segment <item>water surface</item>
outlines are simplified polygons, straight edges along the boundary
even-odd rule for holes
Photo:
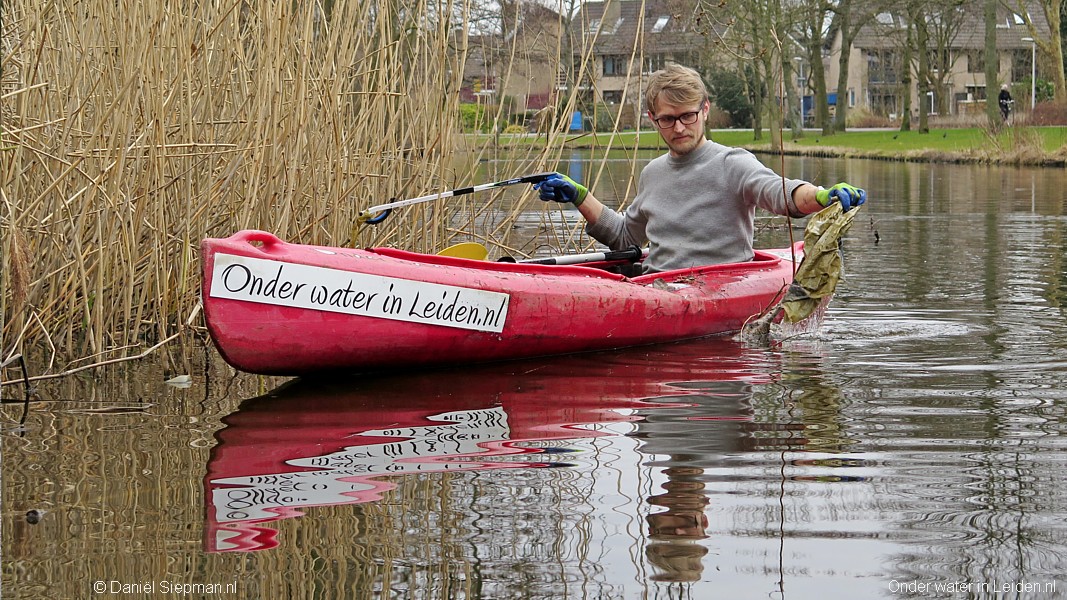
[[[209,347],[184,358],[164,356],[42,386],[37,402],[3,405],[3,593],[8,598],[91,598],[98,581],[111,591],[157,596],[172,588],[212,597],[491,598],[688,598],[1061,597],[1067,589],[1064,473],[1067,372],[1067,269],[1064,171],[789,158],[788,174],[824,183],[845,180],[866,186],[872,197],[845,242],[846,277],[818,330],[759,348],[722,338],[597,354],[438,371],[301,380],[235,376]],[[784,245],[788,237],[779,220],[765,218],[757,245]],[[619,175],[597,196],[612,203],[632,169],[618,160]],[[193,375],[189,388],[162,383],[177,372]]]

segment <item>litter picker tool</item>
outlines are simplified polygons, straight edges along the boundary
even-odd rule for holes
[[[523,176],[501,181],[471,186],[413,198],[393,201],[378,205],[372,206],[360,212],[357,217],[359,221],[375,225],[385,220],[393,209],[446,198],[470,194],[496,188],[509,186],[524,183],[535,184],[543,181],[556,174],[553,172],[541,173]]]

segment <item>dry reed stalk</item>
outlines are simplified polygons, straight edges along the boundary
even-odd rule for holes
[[[117,351],[172,337],[199,299],[198,241],[207,236],[227,236],[242,228],[258,228],[301,243],[360,246],[389,245],[432,252],[460,237],[480,236],[488,244],[510,247],[510,225],[534,196],[526,190],[509,212],[492,205],[497,197],[474,198],[401,212],[378,228],[356,226],[358,211],[374,203],[477,183],[481,157],[501,158],[488,142],[471,146],[459,133],[459,86],[468,47],[443,15],[471,10],[469,5],[351,0],[330,3],[228,0],[190,5],[147,1],[118,4],[102,0],[58,4],[13,0],[3,3],[4,33],[0,85],[3,138],[0,182],[8,204],[1,213],[4,289],[20,289],[19,301],[2,300],[0,351],[8,354],[51,339],[67,357]],[[529,147],[494,168],[502,178],[556,167],[565,139],[566,117],[576,104],[574,96],[563,98],[544,147]],[[559,62],[558,35],[543,42],[557,55],[539,59]],[[531,58],[518,46],[507,52],[516,65]],[[25,255],[34,275],[12,266]],[[504,72],[520,80],[529,74],[509,65]]]

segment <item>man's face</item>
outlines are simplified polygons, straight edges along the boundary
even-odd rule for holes
[[[704,129],[709,107],[708,102],[686,105],[676,105],[658,98],[655,103],[656,111],[648,113],[665,142],[674,156],[683,156],[691,152],[701,145],[705,139]]]

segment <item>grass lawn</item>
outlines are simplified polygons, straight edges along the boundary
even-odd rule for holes
[[[1021,143],[1034,144],[1046,152],[1053,152],[1067,143],[1067,127],[1044,128],[1006,128],[994,137],[992,133],[982,128],[944,129],[934,129],[927,133],[873,130],[852,131],[824,137],[820,132],[806,131],[803,137],[793,140],[787,134],[787,145],[815,148],[821,146],[841,147],[864,152],[894,154],[900,154],[921,151],[950,152],[963,152],[987,150],[994,144],[1002,147],[1013,147]]]
[[[801,138],[793,139],[790,132],[786,132],[785,150],[803,153],[824,151],[861,156],[894,156],[952,154],[968,155],[1005,152],[1027,148],[1050,154],[1067,152],[1067,127],[1007,127],[995,136],[983,128],[934,129],[924,135],[915,131],[903,132],[896,130],[857,130],[826,136],[815,130],[806,130]],[[616,148],[633,148],[637,143],[641,148],[667,150],[658,133],[654,131],[641,132],[639,142],[635,142],[636,132],[617,133],[614,141],[610,141],[610,133],[568,135],[565,144],[567,148],[605,148],[609,142]],[[752,130],[712,130],[709,137],[722,144],[758,150],[770,149],[770,133],[764,130],[762,140],[754,140]],[[510,135],[500,134],[499,139],[502,145],[544,144],[545,138],[527,134]]]

